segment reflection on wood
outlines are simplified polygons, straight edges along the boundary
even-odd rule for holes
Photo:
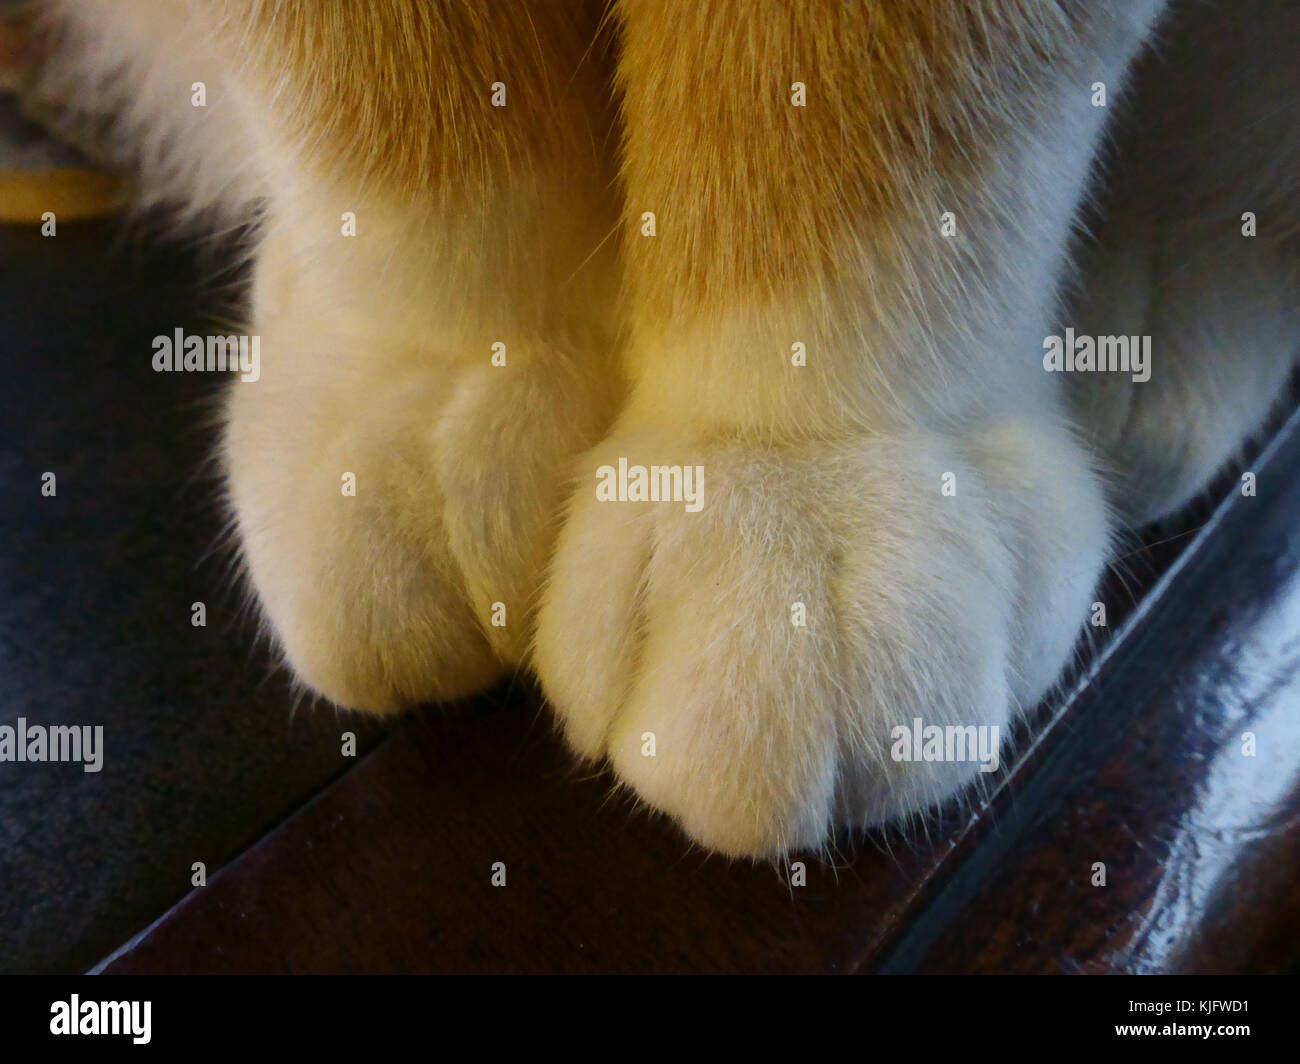
[[[1300,491],[1287,472],[1300,466],[1300,422],[1292,420],[1258,464],[1258,496],[1231,495],[1197,537],[1177,537],[1149,555],[1166,560],[1191,544],[1063,707],[1040,710],[986,808],[936,820],[923,838],[876,834],[842,843],[848,855],[835,867],[808,862],[806,886],[791,886],[783,869],[727,863],[686,849],[671,825],[609,798],[608,779],[577,778],[541,706],[525,697],[482,715],[427,712],[385,742],[371,757],[111,960],[108,971],[929,971],[1078,971],[1270,970],[1287,967],[1300,951],[1296,860],[1300,847],[1300,537],[1294,531]],[[494,862],[505,863],[505,886],[491,885]]]

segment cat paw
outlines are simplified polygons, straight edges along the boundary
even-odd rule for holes
[[[570,745],[586,759],[607,759],[619,779],[704,846],[731,856],[767,857],[824,845],[835,828],[878,825],[941,804],[981,774],[981,761],[898,759],[900,731],[928,726],[980,728],[995,752],[1017,707],[1029,707],[1051,685],[1068,659],[1102,562],[1108,534],[1098,488],[1076,443],[1059,427],[1007,420],[957,438],[919,432],[772,446],[718,440],[689,442],[652,428],[619,432],[588,455],[554,558],[538,621],[536,666]],[[638,501],[637,467],[682,467],[695,498],[662,479],[664,501]]]
[[[532,365],[522,360],[503,367],[398,359],[362,370],[334,338],[308,345],[310,367],[286,352],[303,350],[305,324],[264,329],[261,380],[232,385],[223,451],[229,501],[236,519],[241,553],[263,615],[295,678],[340,706],[374,712],[391,712],[416,703],[458,698],[482,690],[523,660],[532,635],[532,615],[563,501],[562,473],[602,432],[601,403],[580,371],[556,351]]]

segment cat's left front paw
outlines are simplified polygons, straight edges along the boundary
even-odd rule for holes
[[[961,440],[935,434],[862,436],[839,441],[768,446],[722,441],[681,442],[666,432],[646,428],[614,436],[589,455],[559,543],[539,617],[536,664],[571,745],[586,758],[608,758],[616,774],[650,805],[675,817],[694,840],[728,855],[764,857],[824,845],[834,827],[873,825],[930,808],[960,790],[988,766],[1016,706],[1037,699],[1060,672],[1084,616],[1106,543],[1103,507],[1085,462],[1066,434],[1006,422]],[[905,750],[919,727],[959,727],[972,744],[963,759],[933,759]]]

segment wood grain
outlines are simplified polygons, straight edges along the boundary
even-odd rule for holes
[[[987,804],[972,815],[936,818],[925,837],[876,834],[843,843],[856,852],[834,865],[808,863],[806,887],[790,886],[785,869],[731,863],[688,850],[671,825],[610,798],[608,780],[577,777],[538,701],[520,694],[481,714],[425,712],[388,740],[372,756],[105,964],[109,972],[714,972],[1267,970],[1285,967],[1300,951],[1296,885],[1300,743],[1296,743],[1300,544],[1290,530],[1300,497],[1286,471],[1300,465],[1300,432],[1292,421],[1260,464],[1258,497],[1231,496],[1191,545],[1068,702],[1039,712]],[[1239,757],[1240,733],[1256,731],[1257,757]],[[1093,861],[1106,862],[1107,887],[1090,886]],[[493,862],[506,864],[506,886],[491,886]]]

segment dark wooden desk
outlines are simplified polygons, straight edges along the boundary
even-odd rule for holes
[[[105,724],[109,756],[102,774],[0,770],[0,970],[84,970],[97,962],[111,972],[380,971],[1278,971],[1300,956],[1300,457],[1300,431],[1293,422],[1250,467],[1258,474],[1258,496],[1242,497],[1228,476],[1207,505],[1131,548],[1103,597],[1116,633],[1064,703],[1040,709],[983,807],[934,819],[922,835],[843,839],[835,866],[808,863],[806,887],[791,887],[782,868],[733,865],[689,849],[670,825],[609,797],[608,779],[582,777],[554,737],[546,710],[528,690],[500,691],[469,708],[424,710],[387,735],[365,727],[360,762],[339,758],[340,722],[329,709],[290,717],[290,698],[238,619],[219,556],[207,553],[220,525],[210,485],[194,475],[213,436],[193,426],[211,397],[211,382],[151,373],[150,336],[193,321],[232,280],[218,257],[127,244],[113,226],[62,229],[56,241],[0,229],[0,333],[7,374],[0,470],[0,689],[6,716]],[[38,497],[39,474],[60,472],[58,502]],[[191,601],[209,603],[208,629],[188,625]],[[208,886],[188,888],[192,861],[208,862]],[[490,885],[495,861],[506,863],[507,886]],[[1255,757],[1241,755],[1244,732],[1255,734]],[[1106,886],[1093,886],[1093,863],[1105,864]]]
[[[424,713],[106,965],[107,971],[836,972],[1157,972],[1286,970],[1300,954],[1300,516],[1300,421],[1297,417],[1254,464],[1259,490],[1190,515],[1207,527],[1134,552],[1128,569],[1173,562],[1061,706],[1041,710],[1022,738],[1022,752],[974,815],[948,814],[920,837],[877,835],[845,841],[840,864],[808,866],[806,887],[791,887],[781,869],[730,864],[687,849],[671,826],[608,798],[607,780],[575,778],[538,702],[518,695],[481,714]],[[492,887],[491,867],[505,862],[508,883]]]

